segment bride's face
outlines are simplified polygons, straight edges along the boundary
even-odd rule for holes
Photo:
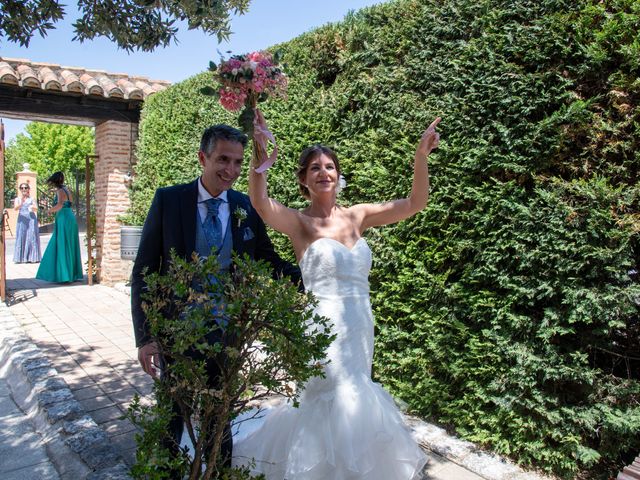
[[[307,168],[305,176],[302,180],[312,194],[318,194],[328,192],[334,192],[338,181],[339,173],[333,160],[324,153],[311,160]]]

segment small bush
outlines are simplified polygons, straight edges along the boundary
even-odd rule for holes
[[[131,471],[136,478],[165,478],[169,470],[181,477],[187,473],[190,479],[233,478],[249,478],[242,470],[230,471],[224,468],[221,455],[224,427],[237,416],[261,399],[274,395],[297,399],[308,379],[322,373],[325,351],[333,339],[326,319],[313,313],[314,300],[311,294],[303,294],[286,278],[272,280],[270,266],[263,261],[257,262],[247,256],[234,257],[232,273],[220,273],[215,255],[202,260],[195,253],[190,262],[174,256],[168,272],[164,276],[154,272],[145,277],[148,288],[144,306],[152,334],[163,357],[171,360],[164,366],[163,379],[154,383],[154,392],[158,402],[151,406],[134,401],[127,415],[144,430],[138,437],[137,463]],[[170,402],[175,402],[186,420],[186,429],[194,449],[192,458],[184,449],[178,456],[171,456],[168,425],[171,415]],[[215,388],[208,382],[207,367],[210,363],[221,373]]]

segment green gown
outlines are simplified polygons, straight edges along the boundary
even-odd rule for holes
[[[56,283],[72,282],[83,278],[83,270],[81,257],[77,222],[71,207],[71,201],[63,201],[63,207],[56,213],[53,233],[42,258],[35,278]],[[56,196],[56,205],[58,200]]]

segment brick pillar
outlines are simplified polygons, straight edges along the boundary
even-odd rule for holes
[[[131,261],[120,259],[120,224],[116,219],[125,212],[130,204],[125,179],[134,161],[133,150],[138,132],[138,125],[124,122],[112,121],[107,121],[95,127],[95,143],[97,158],[95,162],[95,189],[97,244],[99,246],[97,255],[98,281],[108,285],[128,280]]]

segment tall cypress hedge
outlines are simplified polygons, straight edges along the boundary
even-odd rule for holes
[[[341,195],[343,204],[396,198],[410,191],[412,156],[422,130],[437,115],[442,115],[440,149],[430,157],[432,188],[429,207],[413,219],[367,233],[375,258],[371,281],[377,329],[375,376],[416,411],[493,450],[567,478],[607,478],[640,451],[640,338],[638,268],[640,133],[640,0],[398,0],[350,14],[340,23],[327,25],[282,44],[290,80],[289,100],[265,105],[265,113],[283,152],[269,175],[271,193],[286,204],[302,207],[294,176],[297,154],[312,142],[324,142],[336,148],[349,185]],[[143,219],[155,187],[193,179],[198,171],[196,152],[201,131],[218,120],[235,124],[235,119],[197,91],[210,80],[205,72],[152,97],[144,106],[132,214]],[[277,237],[277,244],[286,255],[292,255],[285,238]]]

